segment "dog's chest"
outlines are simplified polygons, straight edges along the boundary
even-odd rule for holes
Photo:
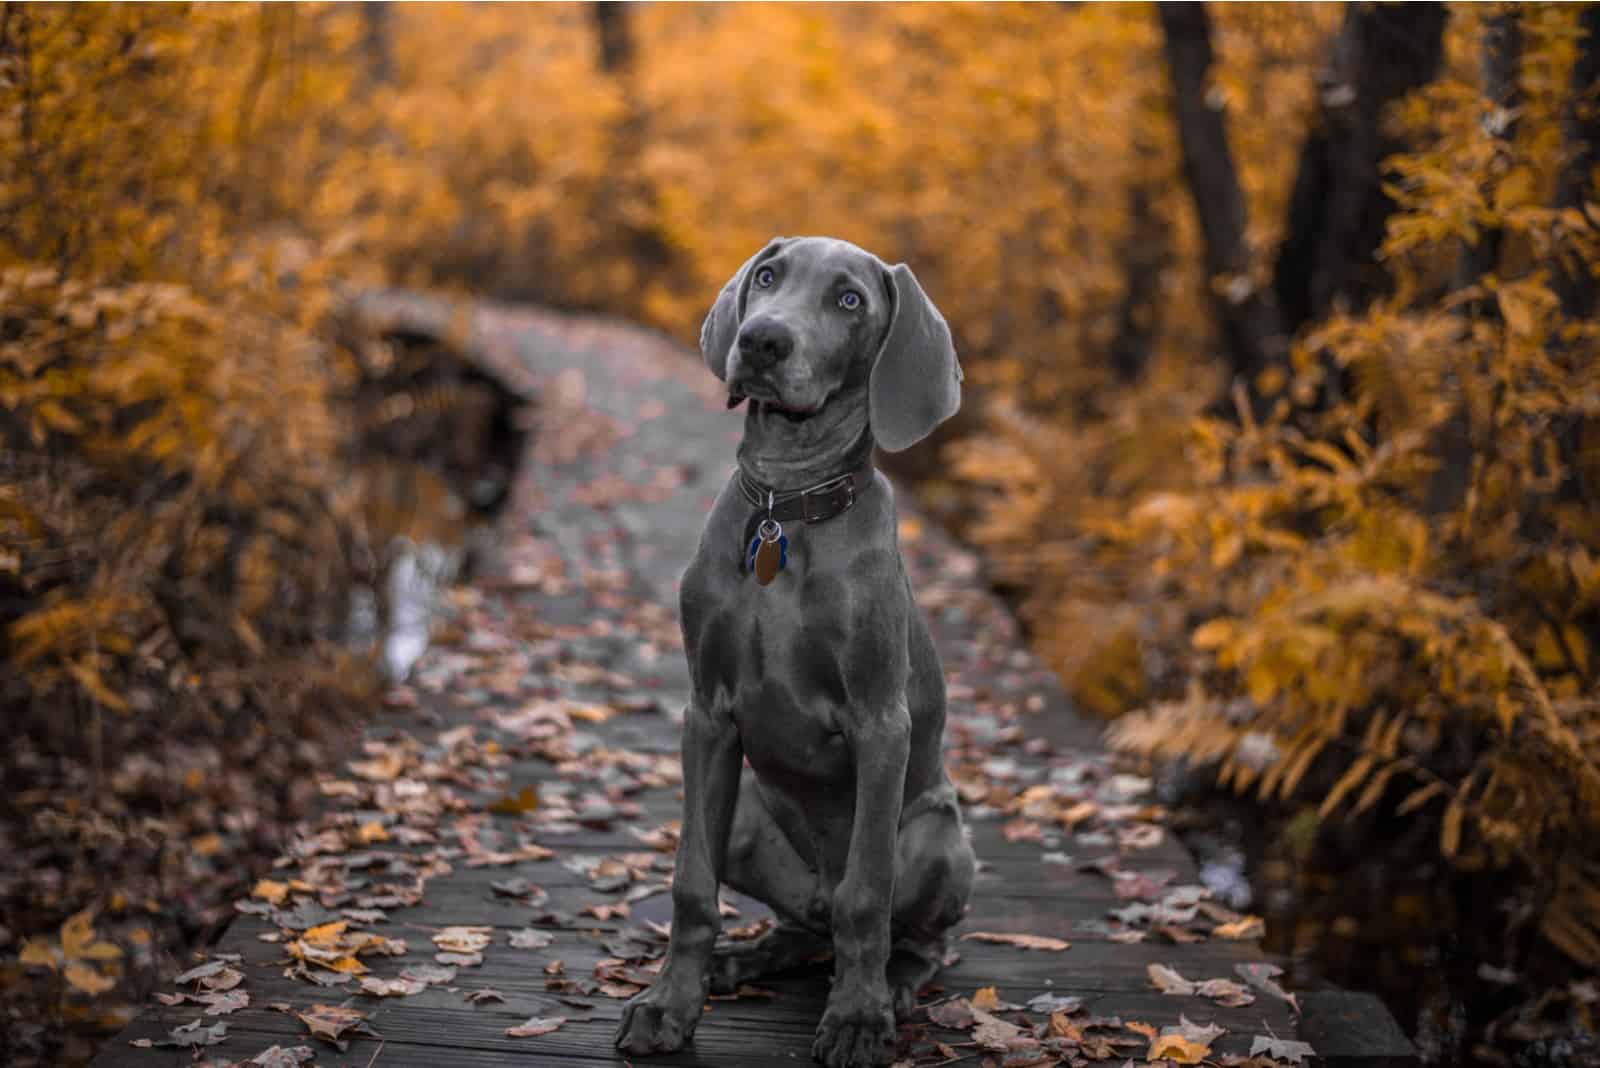
[[[818,547],[802,545],[789,566],[765,587],[732,569],[716,575],[703,570],[685,577],[692,584],[685,612],[686,645],[704,697],[727,708],[746,736],[773,733],[771,724],[782,723],[776,733],[787,741],[839,733],[839,712],[849,700],[850,688],[842,654],[848,643],[848,594],[838,576],[824,568],[808,567],[807,554]]]

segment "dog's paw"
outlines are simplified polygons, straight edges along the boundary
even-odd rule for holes
[[[896,1032],[893,1011],[886,998],[836,1007],[831,1003],[825,1012],[817,1031],[813,1049],[813,1058],[829,1068],[874,1068],[890,1064],[893,1059]]]
[[[638,1055],[677,1051],[691,1038],[701,1016],[702,999],[677,996],[659,983],[634,996],[624,1007],[615,1039],[615,1046],[623,1051]]]

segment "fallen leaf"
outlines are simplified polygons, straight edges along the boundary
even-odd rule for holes
[[[565,1017],[531,1017],[520,1025],[506,1029],[505,1034],[509,1037],[537,1037],[556,1031],[567,1022]]]
[[[1235,922],[1220,924],[1212,929],[1212,936],[1228,939],[1243,940],[1260,938],[1264,936],[1264,923],[1261,918],[1253,916],[1246,916]]]
[[[47,939],[35,937],[28,940],[23,947],[18,962],[25,966],[43,966],[54,970],[58,967],[57,952]]]
[[[225,1040],[227,1032],[227,1023],[218,1022],[207,1027],[202,1026],[203,1021],[198,1018],[190,1023],[172,1029],[165,1038],[155,1040],[145,1039],[131,1040],[130,1044],[140,1048],[163,1047],[191,1048],[214,1045]]]
[[[261,879],[256,883],[251,896],[262,899],[273,905],[282,904],[286,899],[290,888],[287,883],[265,879]]]
[[[308,1028],[313,1036],[337,1045],[342,1045],[344,1033],[364,1022],[364,1013],[350,1007],[318,1004],[305,1011],[294,1013]]]
[[[1082,999],[1078,997],[1057,995],[1052,993],[1045,993],[1034,996],[1026,1003],[1026,1007],[1031,1011],[1039,1013],[1065,1013],[1070,1014],[1078,1011],[1082,1006]]]
[[[536,786],[525,786],[516,794],[507,794],[488,805],[486,810],[498,814],[517,815],[534,812],[539,808],[539,799]]]
[[[72,987],[91,995],[99,995],[115,987],[116,980],[106,976],[93,967],[77,961],[71,961],[64,967],[63,976]]]
[[[249,994],[241,990],[230,990],[198,996],[195,1000],[207,1005],[204,1015],[226,1015],[246,1007],[250,1004]]]
[[[956,998],[933,1005],[927,1010],[930,1021],[940,1027],[956,1030],[967,1030],[974,1026],[975,1018],[971,1002],[964,998]]]
[[[1216,978],[1203,981],[1195,986],[1195,993],[1199,995],[1216,1001],[1220,1004],[1229,1007],[1242,1007],[1252,1004],[1256,999],[1255,995],[1249,992],[1243,985],[1228,979]]]
[[[1158,963],[1152,963],[1147,966],[1147,974],[1154,985],[1165,994],[1176,995],[1193,995],[1197,984],[1185,978],[1174,969],[1167,965]]]
[[[1210,1046],[1191,1041],[1176,1033],[1163,1033],[1151,1041],[1146,1057],[1148,1061],[1167,1060],[1180,1064],[1200,1064],[1210,1052]]]
[[[376,997],[399,997],[412,996],[426,989],[429,984],[422,979],[410,978],[385,979],[371,976],[361,978],[359,986],[362,992]]]
[[[1070,948],[1070,943],[1060,939],[1040,935],[986,932],[970,932],[962,936],[962,940],[1011,945],[1025,950],[1062,951]]]
[[[998,1050],[1006,1049],[1010,1041],[1020,1036],[1022,1032],[1019,1027],[992,1015],[980,1009],[974,1008],[973,1012],[975,1023],[973,1038],[979,1045],[987,1049]]]
[[[1312,1046],[1308,1043],[1264,1036],[1254,1036],[1250,1051],[1251,1056],[1263,1054],[1277,1060],[1298,1064],[1305,1058],[1316,1055]]]
[[[497,990],[490,988],[483,988],[467,992],[464,996],[466,1001],[473,1004],[479,1004],[491,1001],[506,1002],[505,997]]]
[[[494,928],[481,926],[451,926],[443,929],[431,937],[434,944],[444,951],[465,954],[477,953],[489,946]]]
[[[310,1047],[303,1045],[286,1048],[279,1045],[274,1045],[258,1054],[246,1063],[264,1068],[296,1068],[313,1060],[316,1052]]]
[[[482,964],[484,958],[481,953],[438,952],[434,955],[434,959],[441,965],[474,967]]]
[[[229,967],[229,962],[218,958],[179,974],[174,980],[175,984],[180,985],[206,978],[217,974]]]
[[[991,986],[978,989],[974,994],[970,1002],[972,1008],[982,1010],[997,1010],[1000,1004],[997,988]]]
[[[541,949],[550,946],[553,941],[553,937],[550,933],[530,928],[512,932],[509,936],[509,943],[511,947],[521,949]]]
[[[443,967],[432,964],[422,963],[405,967],[400,974],[401,979],[418,981],[430,985],[441,985],[453,982],[456,977],[457,971],[454,967]]]
[[[1284,972],[1280,966],[1264,963],[1243,963],[1235,965],[1235,972],[1254,988],[1288,1003],[1296,1013],[1300,1010],[1295,996],[1287,992],[1274,980]]]

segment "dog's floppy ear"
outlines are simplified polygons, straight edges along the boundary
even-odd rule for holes
[[[902,451],[924,438],[959,409],[962,374],[947,323],[925,293],[909,267],[903,263],[884,268],[887,288],[893,304],[890,324],[871,370],[869,384],[869,415],[871,428],[878,445],[889,452]]]
[[[724,286],[704,321],[700,333],[700,346],[705,363],[719,379],[726,380],[728,357],[742,319],[752,271],[756,264],[776,253],[785,242],[785,238],[775,237],[760,251],[746,261]]]

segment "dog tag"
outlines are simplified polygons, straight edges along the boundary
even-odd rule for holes
[[[759,584],[763,586],[770,584],[787,563],[787,538],[782,532],[781,524],[769,518],[761,522],[750,548],[752,569]]]

